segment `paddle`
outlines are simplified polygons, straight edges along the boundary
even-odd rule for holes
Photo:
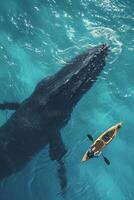
[[[107,165],[110,165],[110,161],[102,154],[101,154],[104,160]]]
[[[93,142],[94,141],[93,137],[89,134],[87,134],[87,136],[89,139],[90,140]]]

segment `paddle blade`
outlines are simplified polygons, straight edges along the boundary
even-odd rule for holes
[[[110,165],[110,161],[103,155],[102,155],[104,160],[107,165]]]
[[[89,139],[90,140],[93,142],[94,141],[93,137],[89,134],[87,134],[87,136]]]

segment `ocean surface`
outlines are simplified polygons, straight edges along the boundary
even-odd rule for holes
[[[61,194],[60,185],[57,172],[58,168],[58,164],[50,159],[48,151],[48,147],[46,147],[36,156],[32,159],[24,169],[8,178],[0,182],[0,200],[101,200],[134,200],[134,4],[133,0],[46,0],[0,0],[0,102],[9,101],[16,101],[21,102],[32,93],[36,85],[41,79],[54,73],[63,67],[66,62],[86,49],[95,45],[106,43],[110,45],[110,50],[106,65],[103,71],[94,85],[80,101],[74,109],[70,120],[66,127],[62,129],[62,137],[68,151],[64,159],[67,172],[68,185],[65,194]],[[106,129],[120,121],[123,121],[123,126],[118,136],[104,151],[105,156],[111,161],[111,165],[107,166],[101,158],[97,159],[81,164],[80,160],[90,144],[86,136],[89,132],[95,138]],[[2,125],[11,116],[12,112],[6,111],[0,111],[0,124]]]

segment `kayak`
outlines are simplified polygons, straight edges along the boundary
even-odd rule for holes
[[[86,161],[90,159],[91,159],[88,155],[88,153],[87,155],[89,149],[93,151],[92,152],[95,154],[93,155],[99,155],[100,152],[112,141],[117,134],[119,130],[122,126],[122,123],[117,123],[117,124],[108,129],[99,136],[93,143],[86,152],[83,157],[81,161],[82,162]]]

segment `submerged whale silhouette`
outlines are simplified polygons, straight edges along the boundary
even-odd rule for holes
[[[49,144],[49,152],[51,160],[56,160],[59,164],[59,168],[58,172],[61,186],[62,190],[64,190],[67,184],[66,174],[66,170],[62,159],[66,152],[66,149],[62,140],[60,133],[61,128],[65,126],[70,118],[72,110],[77,103],[83,95],[93,85],[105,64],[105,58],[107,54],[108,50],[108,45],[100,45],[87,50],[82,54],[78,56],[66,65],[59,71],[54,75],[46,79],[44,79],[39,83],[30,97],[25,100],[20,104],[16,103],[6,103],[0,104],[0,109],[13,109],[17,110],[14,113],[0,129],[0,180],[16,172],[26,165],[27,162],[46,145]]]

